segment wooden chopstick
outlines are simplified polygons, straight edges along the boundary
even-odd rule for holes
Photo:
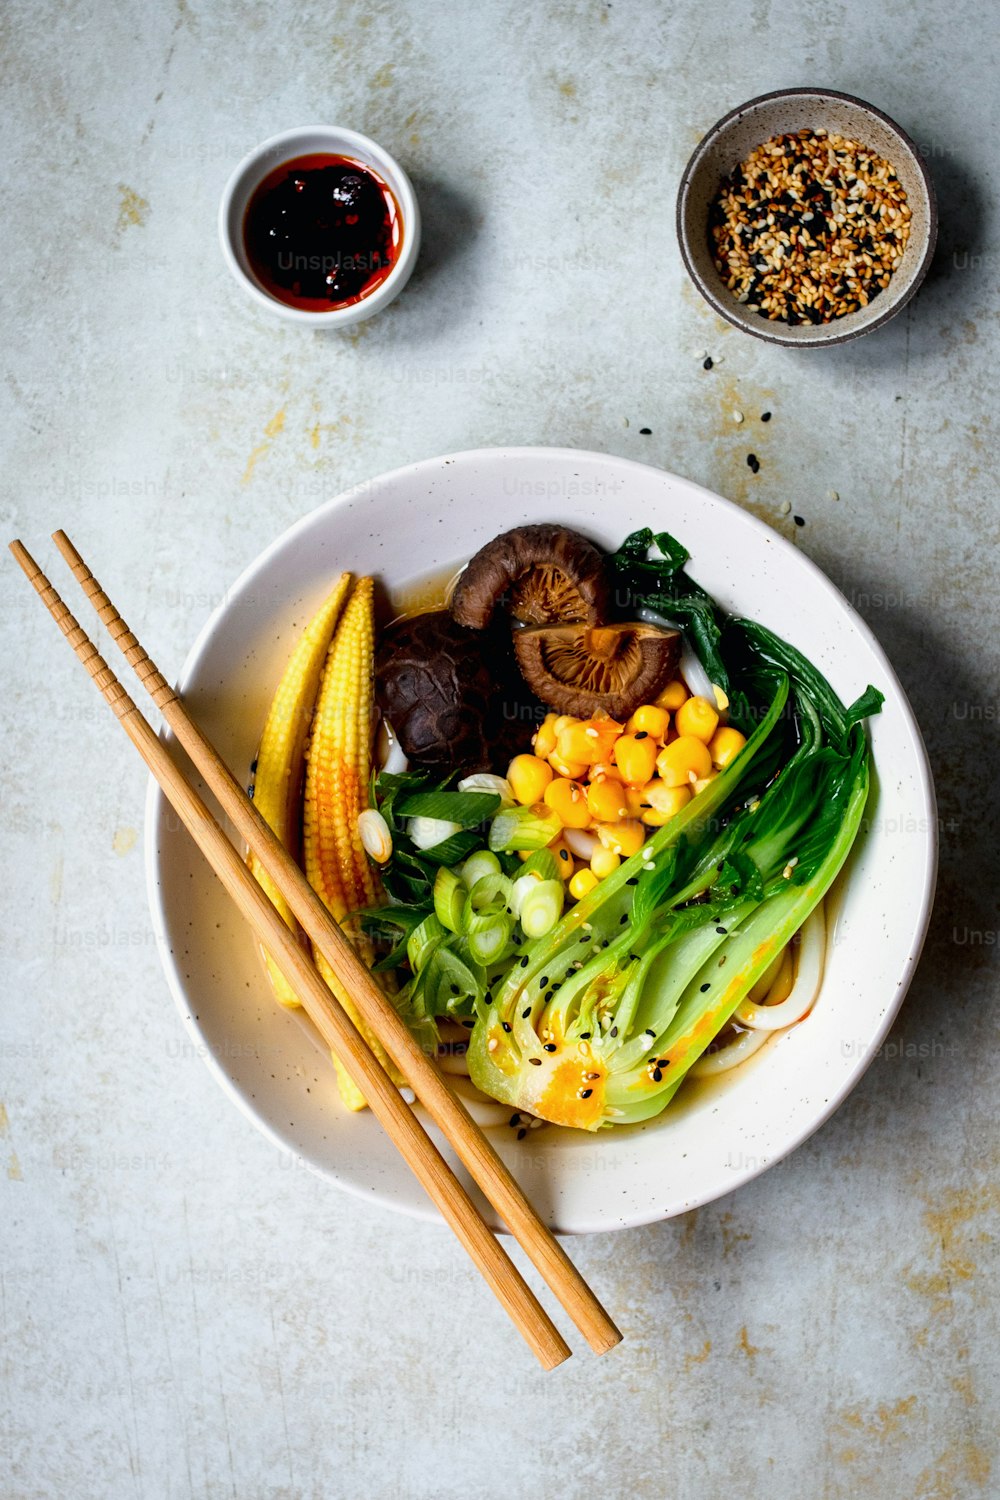
[[[319,1026],[326,1042],[334,1048],[364,1093],[371,1108],[543,1366],[550,1370],[571,1355],[570,1349],[403,1098],[205,804],[186,780],[167,750],[26,549],[16,540],[9,547],[186,827],[261,942],[265,944]]]
[[[65,532],[57,531],[52,537],[94,608],[234,827],[282,893],[307,935],[320,949],[365,1022],[406,1077],[425,1108],[595,1352],[606,1353],[623,1337],[569,1256],[537,1214],[506,1164],[415,1040],[297,864],[287,852],[120,615]],[[307,1014],[323,1029],[306,1003]]]

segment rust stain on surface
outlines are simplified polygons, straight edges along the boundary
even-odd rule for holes
[[[976,1219],[1000,1206],[1000,1188],[992,1186],[978,1189],[956,1189],[949,1192],[941,1202],[927,1208],[924,1214],[924,1221],[935,1247],[937,1263],[925,1269],[909,1266],[903,1273],[904,1282],[913,1291],[929,1300],[932,1321],[949,1311],[955,1283],[972,1280],[976,1271],[975,1249],[990,1240],[985,1230],[972,1228]]]
[[[249,456],[241,481],[241,486],[246,487],[250,482],[258,462],[269,451],[274,439],[279,435],[285,426],[286,416],[285,408],[281,407],[264,427],[264,440],[255,447]]]
[[[740,1243],[751,1241],[752,1235],[747,1231],[742,1231],[733,1227],[733,1213],[727,1212],[720,1216],[719,1224],[722,1236],[723,1252],[724,1258],[729,1258]]]
[[[683,1366],[686,1373],[694,1366],[704,1363],[709,1357],[712,1347],[711,1340],[706,1339],[699,1351],[688,1353],[683,1356]]]
[[[760,1351],[760,1346],[755,1346],[751,1344],[749,1340],[747,1326],[743,1325],[740,1330],[738,1346],[751,1361]]]
[[[124,183],[118,183],[119,209],[116,227],[119,234],[130,227],[141,227],[145,225],[150,206],[148,201]]]
[[[970,1495],[969,1485],[985,1486],[992,1472],[992,1460],[984,1449],[969,1440],[954,1443],[918,1476],[913,1500],[963,1500]]]
[[[900,1435],[907,1420],[917,1406],[917,1396],[913,1394],[890,1404],[883,1403],[867,1414],[861,1407],[847,1408],[840,1413],[838,1420],[840,1425],[877,1442]]]
[[[116,855],[123,856],[130,852],[135,845],[138,837],[137,831],[134,827],[126,826],[119,826],[113,835],[112,846]]]

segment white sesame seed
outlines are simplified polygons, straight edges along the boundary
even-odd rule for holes
[[[491,1053],[498,1049],[498,1040],[495,1038],[491,1038],[487,1044],[487,1050]]]
[[[410,1087],[401,1087],[399,1091],[401,1098],[408,1104],[414,1104],[416,1101],[416,1094]]]
[[[782,515],[788,515],[791,511],[791,503],[786,500],[779,505],[779,513]]]
[[[744,416],[743,412],[737,409],[732,412],[733,421],[740,425],[744,420]]]
[[[828,493],[828,497],[833,501],[839,501],[840,497],[838,491],[831,489]]]
[[[692,352],[692,357],[697,360],[703,360],[706,356],[706,349],[701,349]]]

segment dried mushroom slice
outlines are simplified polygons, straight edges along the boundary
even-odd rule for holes
[[[609,592],[603,555],[586,537],[565,527],[546,523],[520,526],[502,534],[479,550],[471,559],[456,585],[450,608],[456,622],[478,630],[487,626],[497,605],[505,598],[513,619],[527,626],[558,622],[601,623],[607,616]]]
[[[540,699],[558,712],[584,718],[602,710],[618,720],[625,720],[642,704],[652,701],[676,672],[680,656],[680,634],[638,621],[599,627],[576,624],[527,628],[513,632],[515,652],[523,676]]]

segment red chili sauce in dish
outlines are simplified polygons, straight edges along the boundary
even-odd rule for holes
[[[320,312],[355,304],[372,293],[389,275],[398,257],[402,242],[402,225],[398,205],[388,185],[369,167],[347,157],[313,153],[284,162],[265,177],[252,195],[244,217],[243,238],[252,270],[263,288],[279,301],[296,308]]]

